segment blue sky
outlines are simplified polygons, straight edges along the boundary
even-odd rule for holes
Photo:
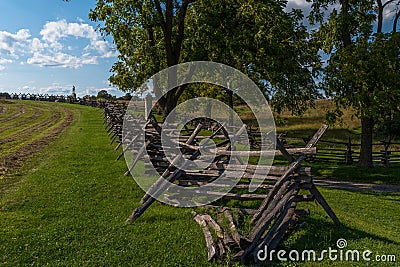
[[[61,94],[70,94],[72,86],[75,85],[78,96],[83,96],[87,94],[96,95],[99,90],[105,89],[114,95],[123,95],[116,88],[109,85],[108,78],[111,74],[109,71],[116,59],[116,53],[110,38],[104,40],[96,30],[97,23],[91,22],[88,18],[89,10],[95,6],[96,0],[73,0],[67,3],[61,0],[37,0],[33,1],[19,0],[1,0],[0,5],[0,92],[19,92]]]

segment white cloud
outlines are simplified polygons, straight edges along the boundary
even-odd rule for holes
[[[35,52],[40,51],[44,49],[49,47],[49,44],[41,42],[38,38],[33,38],[31,42],[31,51]]]
[[[65,20],[46,22],[41,31],[40,30],[41,39],[35,38],[31,40],[31,49],[32,57],[27,60],[27,63],[44,67],[81,68],[83,65],[98,64],[97,57],[107,58],[116,56],[116,53],[112,50],[111,46],[107,41],[101,40],[101,36],[95,30],[91,25],[83,23],[81,19],[78,23],[69,23]],[[64,46],[64,40],[71,37],[76,39],[80,38],[85,39],[90,43],[83,49],[84,53],[77,55],[73,55],[74,46],[70,45]]]
[[[290,11],[292,8],[303,9],[307,7],[310,7],[311,5],[311,3],[310,3],[305,0],[288,0],[288,1],[287,7]]]
[[[13,61],[9,59],[1,58],[0,59],[0,64],[3,64],[12,63]]]
[[[40,32],[43,40],[51,43],[58,42],[62,38],[69,36],[73,36],[78,37],[92,39],[97,37],[97,33],[95,31],[93,27],[87,24],[77,23],[69,23],[65,20],[55,21],[46,23],[43,28]]]
[[[6,67],[2,65],[5,64],[9,64],[13,62],[12,60],[3,58],[0,58],[0,71],[3,71]]]
[[[31,35],[30,34],[29,30],[25,29],[21,29],[16,33],[15,34],[5,31],[0,31],[0,55],[3,55],[15,58],[18,58],[18,55],[15,53],[18,51],[23,47],[25,46],[27,42]]]
[[[35,81],[30,81],[29,80],[28,85],[20,86],[16,88],[12,91],[19,93],[23,92],[24,93],[38,94],[59,95],[67,95],[71,94],[72,90],[72,85],[62,85],[58,83],[53,83],[47,86],[40,86],[38,87],[34,85]]]
[[[86,65],[98,64],[98,58],[111,58],[117,55],[111,44],[107,41],[102,39],[99,33],[90,25],[83,22],[80,18],[77,23],[69,23],[64,19],[62,20],[47,22],[43,27],[38,37],[32,37],[28,29],[21,29],[15,33],[11,33],[6,31],[0,31],[0,71],[4,70],[7,64],[14,63],[13,59],[17,59],[21,58],[20,62],[45,67],[79,68]],[[71,38],[77,40],[71,43]],[[87,46],[81,49],[82,44]]]
[[[65,20],[59,20],[46,23],[43,28],[40,32],[43,41],[48,43],[50,47],[51,47],[58,51],[62,50],[63,46],[60,41],[68,37],[83,38],[88,40],[90,44],[86,46],[84,50],[93,50],[100,54],[100,57],[107,58],[116,56],[116,54],[113,50],[109,42],[102,40],[100,35],[90,24],[86,24],[81,21],[78,23],[69,23]]]
[[[97,64],[97,56],[90,56],[89,54],[85,54],[81,57],[77,57],[66,53],[58,52],[46,54],[39,52],[35,52],[32,57],[27,60],[27,64],[37,65],[41,67],[51,67],[74,68],[78,68],[84,65]]]

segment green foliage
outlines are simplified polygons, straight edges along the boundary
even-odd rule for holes
[[[181,40],[183,36],[180,32],[183,28],[178,29],[178,25],[183,27],[182,22],[184,18],[189,1],[161,1],[116,0],[110,1],[98,0],[95,8],[90,11],[89,18],[95,21],[104,21],[104,26],[100,29],[103,34],[112,35],[116,47],[120,54],[119,59],[112,68],[113,75],[110,77],[110,81],[124,91],[132,91],[136,89],[152,75],[165,68],[179,63],[181,44]]]
[[[383,33],[380,25],[382,18],[378,15],[397,1],[389,1],[380,7],[381,0],[336,1],[327,0],[313,1],[313,9],[309,18],[312,23],[321,23],[320,27],[314,34],[315,40],[324,51],[331,56],[324,70],[324,76],[321,86],[327,95],[333,98],[339,108],[354,108],[356,117],[374,117],[376,122],[398,108],[398,101],[400,94],[400,82],[398,78],[400,74],[400,34],[396,32]],[[326,21],[324,12],[334,4],[339,4],[340,10],[334,9],[329,15]],[[377,21],[378,27],[374,34],[373,29]]]
[[[356,111],[355,115],[360,118],[367,116],[373,116],[376,121],[386,117],[388,113],[399,108],[398,101],[400,97],[400,68],[399,47],[400,43],[399,34],[395,34],[379,35],[367,41],[361,41],[343,49],[339,52],[333,54],[328,65],[325,70],[326,74],[323,86],[326,92],[334,98],[339,107],[353,107]]]
[[[124,91],[135,91],[148,77],[165,68],[182,62],[203,60],[224,63],[240,70],[251,77],[272,100],[274,108],[279,112],[286,108],[291,109],[295,113],[302,113],[319,95],[313,78],[317,76],[320,66],[316,46],[309,41],[307,30],[300,22],[304,17],[299,9],[288,13],[284,11],[286,1],[263,0],[212,0],[174,1],[170,0],[158,1],[127,1],[117,0],[109,1],[99,0],[90,14],[92,21],[105,21],[105,26],[101,29],[104,34],[112,35],[117,48],[120,53],[118,62],[111,68],[114,73],[110,81]],[[171,101],[176,103],[183,91],[176,89]],[[206,93],[193,92],[186,95],[209,95],[212,88]],[[201,90],[205,87],[193,87],[185,88],[185,90]],[[168,101],[161,100],[161,105],[166,105]],[[216,94],[222,94],[222,90]]]
[[[129,100],[129,102],[132,98],[132,95],[130,93],[126,93],[125,95],[117,99],[124,100]]]
[[[112,100],[113,98],[114,97],[105,90],[100,90],[102,91],[99,91],[97,95],[97,99],[101,99]]]
[[[377,130],[378,136],[387,141],[391,141],[392,139],[396,137],[400,137],[400,113],[398,112],[397,112],[385,120],[378,126]]]
[[[0,93],[0,99],[10,99],[11,98],[9,94],[10,93]]]

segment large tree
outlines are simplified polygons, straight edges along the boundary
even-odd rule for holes
[[[400,84],[400,40],[397,25],[400,14],[399,6],[400,1],[390,0],[383,3],[382,0],[314,0],[310,18],[313,23],[321,23],[319,28],[314,37],[318,41],[325,52],[331,56],[324,70],[324,77],[321,84],[327,95],[334,99],[338,109],[343,108],[353,108],[357,117],[361,119],[361,148],[359,166],[363,168],[368,168],[372,166],[372,143],[374,126],[399,108]],[[393,25],[384,32],[384,14],[394,14]],[[327,10],[331,10],[329,16],[325,14]],[[339,5],[339,9],[332,8]]]
[[[104,34],[112,36],[115,44],[120,54],[119,59],[112,68],[113,75],[109,78],[111,83],[118,86],[122,91],[132,91],[136,89],[152,75],[163,69],[180,63],[182,44],[184,38],[186,13],[192,1],[188,0],[177,1],[169,0],[98,0],[96,6],[89,14],[89,18],[95,21],[103,21],[105,26],[100,29]],[[179,97],[185,88],[182,86],[161,97],[159,101],[163,109],[164,115],[168,114],[176,104]]]
[[[90,13],[89,17],[95,21],[103,21],[102,33],[113,36],[116,47],[120,53],[118,62],[114,64],[110,81],[124,91],[132,91],[141,85],[147,78],[163,69],[183,62],[201,60],[215,61],[235,67],[248,74],[269,95],[274,97],[276,109],[289,108],[297,112],[303,111],[318,95],[313,79],[315,64],[319,64],[316,52],[307,41],[307,30],[298,22],[303,18],[299,10],[288,13],[284,11],[286,1],[266,0],[155,0],[98,0],[96,6]],[[175,107],[179,98],[188,86],[180,86],[161,97],[159,101],[164,117]]]

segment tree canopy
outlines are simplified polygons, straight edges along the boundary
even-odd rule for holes
[[[185,62],[203,60],[223,63],[236,68],[249,75],[273,101],[275,110],[281,111],[288,107],[296,113],[301,112],[319,95],[313,78],[318,74],[319,62],[316,49],[308,40],[307,30],[300,22],[303,17],[301,11],[285,12],[286,1],[266,0],[184,0],[180,1],[168,0],[147,0],[143,1],[131,0],[98,0],[96,6],[90,13],[90,18],[95,21],[103,21],[105,26],[100,29],[105,34],[113,36],[116,47],[120,53],[118,60],[112,68],[113,74],[110,78],[111,83],[126,91],[133,91],[151,76],[164,68]],[[165,116],[176,105],[179,98],[188,87],[181,86],[162,97],[159,101]]]

